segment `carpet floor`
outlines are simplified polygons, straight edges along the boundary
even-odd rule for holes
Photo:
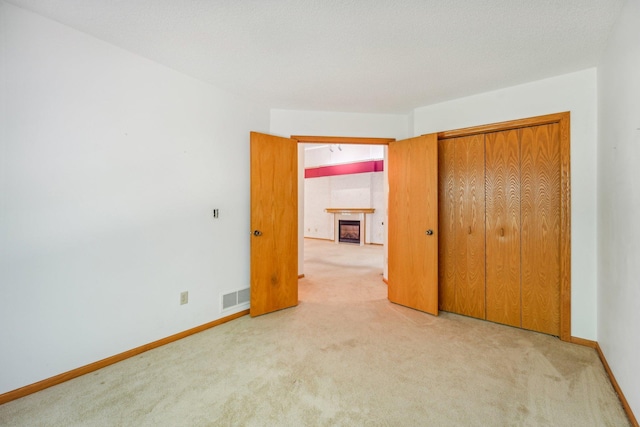
[[[305,278],[299,281],[299,306],[256,318],[246,316],[21,399],[0,406],[0,425],[5,426],[581,426],[629,426],[628,420],[595,351],[549,336],[448,313],[436,317],[390,303],[386,297],[386,286],[382,281],[382,247],[348,245],[305,239]]]

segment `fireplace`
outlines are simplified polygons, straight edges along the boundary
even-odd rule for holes
[[[367,224],[367,214],[374,214],[375,208],[326,208],[325,211],[333,215],[333,239],[336,244],[344,242],[362,245],[366,244]]]
[[[339,242],[360,244],[360,220],[339,220]]]

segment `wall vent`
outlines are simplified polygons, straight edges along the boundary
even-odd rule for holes
[[[251,289],[247,288],[237,292],[238,296],[238,304],[249,303],[250,299],[250,290]]]
[[[250,288],[246,288],[241,290],[232,292],[222,295],[222,310],[226,310],[234,307],[239,305],[248,304],[250,299]]]

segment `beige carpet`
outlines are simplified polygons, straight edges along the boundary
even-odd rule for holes
[[[562,342],[557,338],[446,313],[436,317],[389,303],[382,279],[382,247],[361,247],[306,240],[306,278],[300,281],[300,306],[254,319],[245,317],[27,397],[0,406],[0,426],[419,426],[627,426],[628,421],[594,350]]]

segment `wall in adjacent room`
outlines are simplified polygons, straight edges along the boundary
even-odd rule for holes
[[[596,278],[597,274],[596,243],[596,193],[597,87],[596,68],[586,70],[560,76],[416,109],[413,114],[414,135],[450,130],[567,111],[571,112],[571,179],[572,299],[572,335],[596,341]]]
[[[249,287],[249,131],[269,132],[269,110],[238,99],[211,86],[22,9],[0,2],[0,282],[3,286],[0,301],[0,394],[226,316],[247,307],[221,312],[221,293]],[[180,292],[189,291],[189,304],[180,305]],[[220,219],[212,219],[213,208],[219,209]]]
[[[384,215],[386,208],[386,201],[384,197],[384,172],[370,172],[366,173],[309,178],[305,179],[304,232],[304,237],[335,240],[334,214],[326,212],[326,208],[375,208],[374,214],[366,214],[365,243],[384,244]]]
[[[598,341],[612,371],[636,417],[640,414],[640,336],[636,328],[640,323],[640,224],[638,220],[640,206],[640,2],[631,0],[626,3],[616,24],[598,68],[599,123],[598,169]]]
[[[305,111],[291,110],[271,109],[270,133],[277,135],[287,137],[294,135],[334,136],[357,137],[367,137],[405,139],[409,134],[409,116],[400,114],[373,114]],[[303,176],[302,172],[299,176],[300,201],[299,224],[299,247],[303,249],[304,227],[304,187]],[[304,275],[304,251],[299,250],[299,273]],[[299,164],[304,164],[303,147],[299,147],[301,154]],[[384,277],[386,277],[386,255],[384,265]],[[384,197],[386,201],[387,188],[385,183]],[[386,184],[386,167],[383,180]],[[386,234],[383,239],[386,245]]]
[[[326,208],[375,208],[374,214],[366,214],[365,243],[384,244],[384,225],[386,209],[386,200],[384,196],[384,171],[374,172],[353,173],[327,176],[309,177],[304,180],[304,237],[333,240],[335,236],[334,231],[334,214],[326,212]],[[342,167],[347,168],[351,165],[379,160],[383,162],[384,156],[384,145],[305,144],[305,168]]]

